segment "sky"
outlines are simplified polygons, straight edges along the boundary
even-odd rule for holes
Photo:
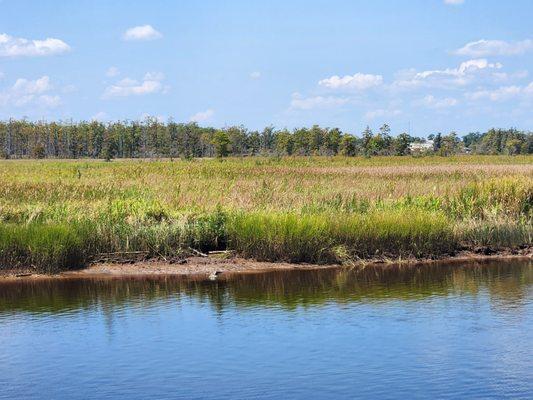
[[[104,1],[0,0],[0,119],[25,117],[31,120],[136,120],[152,116],[165,121],[171,118],[178,122],[197,121],[200,125],[220,127],[242,124],[250,129],[260,129],[269,125],[289,129],[317,124],[359,134],[367,124],[374,129],[387,122],[395,135],[405,131],[420,137],[435,133],[484,131],[492,127],[514,127],[533,130],[533,0],[458,0],[288,1]]]

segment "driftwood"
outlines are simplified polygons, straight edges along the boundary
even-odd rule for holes
[[[197,250],[189,247],[189,250],[193,253],[199,256],[204,257],[208,257],[208,255]]]
[[[226,254],[231,254],[235,252],[232,250],[217,250],[215,251],[209,251],[209,255]]]

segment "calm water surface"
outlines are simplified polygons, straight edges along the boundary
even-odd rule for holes
[[[361,271],[334,270],[277,272],[223,277],[218,282],[198,282],[166,277],[143,279],[86,279],[0,284],[0,398],[13,399],[160,399],[164,398],[205,399],[223,398],[248,399],[380,398],[385,399],[427,398],[533,398],[533,262],[513,262],[471,265],[389,268],[368,268]]]

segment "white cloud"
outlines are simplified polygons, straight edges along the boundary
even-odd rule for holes
[[[491,75],[494,77],[495,81],[499,82],[513,80],[519,80],[525,78],[529,75],[527,70],[523,70],[512,73],[500,72],[495,72]]]
[[[527,95],[533,95],[533,82],[531,82],[524,88],[523,92]]]
[[[52,38],[47,38],[43,40],[30,40],[22,38],[16,38],[4,33],[5,34],[0,34],[0,57],[42,56],[46,56],[64,53],[71,50],[70,46],[60,39]]]
[[[344,98],[331,96],[320,96],[304,97],[298,93],[293,93],[290,105],[290,109],[303,110],[333,108],[347,103],[349,100],[348,98]]]
[[[22,78],[17,79],[14,85],[13,84],[12,90],[14,93],[25,94],[37,94],[45,92],[51,89],[50,79],[47,75],[33,81]]]
[[[482,39],[480,40],[468,43],[461,48],[455,51],[455,54],[474,57],[495,56],[502,56],[519,55],[524,53],[533,49],[533,40],[529,39],[521,41],[509,42],[501,40],[488,40]]]
[[[261,72],[257,71],[254,71],[250,73],[250,78],[253,79],[260,79],[261,77]]]
[[[24,78],[20,78],[16,80],[12,87],[0,93],[0,105],[7,106],[11,105],[17,107],[32,105],[48,108],[54,108],[61,104],[61,100],[60,96],[47,94],[52,88],[49,76],[44,76],[35,80],[29,80]]]
[[[470,73],[474,73],[480,70],[487,69],[499,69],[503,66],[499,63],[490,63],[485,59],[473,59],[461,63],[458,68],[448,68],[444,70],[433,70],[420,72],[415,75],[415,78],[421,78],[423,79],[438,76],[463,77]]]
[[[115,77],[119,75],[120,74],[120,70],[116,67],[115,66],[110,66],[106,72],[106,76],[109,77]]]
[[[381,85],[383,81],[383,77],[380,75],[365,74],[361,73],[357,73],[353,75],[346,75],[342,77],[335,75],[329,78],[323,79],[318,82],[319,85],[332,89],[351,89],[362,90]]]
[[[440,99],[436,98],[432,95],[427,95],[421,100],[420,104],[425,106],[429,108],[438,109],[443,109],[455,106],[458,104],[458,100],[454,98],[450,98],[450,97]]]
[[[144,76],[144,80],[153,81],[161,81],[165,79],[165,75],[161,72],[147,72]]]
[[[39,96],[38,101],[40,104],[47,108],[55,108],[61,104],[61,100],[60,96],[56,95],[41,95],[43,96]]]
[[[144,95],[154,93],[165,92],[168,87],[163,86],[161,82],[164,78],[163,73],[152,72],[147,74],[146,73],[142,82],[129,78],[125,78],[105,88],[104,92],[102,96],[105,99],[111,98]]]
[[[444,3],[450,5],[460,5],[464,3],[464,0],[444,0]]]
[[[473,92],[466,93],[465,97],[470,100],[478,100],[487,99],[493,101],[503,101],[511,99],[523,93],[525,89],[518,86],[505,86],[496,89],[490,90],[481,90]]]
[[[377,109],[375,110],[367,111],[364,116],[366,120],[367,119],[370,120],[378,118],[391,117],[401,115],[401,110],[397,109]]]
[[[502,68],[502,64],[498,63],[490,63],[485,59],[474,59],[463,62],[456,68],[448,68],[441,70],[430,70],[418,72],[414,69],[401,71],[396,75],[396,79],[393,84],[393,88],[413,88],[423,86],[436,87],[462,86],[466,85],[474,81],[477,76],[485,74],[489,71],[497,70]]]
[[[211,109],[206,109],[208,110],[198,112],[195,114],[191,116],[189,120],[192,122],[204,122],[210,119],[214,115],[214,111]]]
[[[153,40],[161,38],[162,34],[156,30],[150,25],[144,25],[140,26],[137,26],[126,30],[123,35],[123,39],[129,41],[140,41]]]

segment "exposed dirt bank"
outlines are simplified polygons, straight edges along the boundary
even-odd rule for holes
[[[130,264],[118,263],[98,263],[81,270],[63,272],[51,275],[35,273],[30,270],[0,270],[0,282],[9,280],[28,279],[61,279],[91,277],[107,278],[126,277],[136,277],[154,275],[173,275],[203,279],[217,271],[222,274],[237,273],[256,273],[277,270],[312,269],[338,268],[342,265],[297,264],[282,262],[263,262],[235,257],[224,258],[218,255],[206,257],[192,257],[176,262],[171,263],[160,260],[151,260],[138,262]],[[402,264],[409,265],[432,264],[439,263],[445,265],[452,263],[479,262],[502,259],[528,259],[533,260],[533,247],[517,250],[500,251],[488,255],[486,249],[478,249],[474,251],[467,251],[461,252],[454,256],[435,260],[424,259],[390,260],[365,260],[346,266],[355,268],[371,265],[380,265],[384,266]]]

